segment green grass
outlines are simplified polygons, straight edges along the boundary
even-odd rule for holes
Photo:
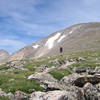
[[[7,97],[0,97],[0,100],[11,100]]]
[[[22,67],[29,69],[23,71],[19,69],[8,70],[7,64],[0,66],[0,88],[4,91],[8,93],[8,92],[12,92],[13,93],[18,90],[22,91],[26,93],[30,93],[27,91],[30,89],[35,89],[37,91],[44,91],[44,90],[41,86],[40,88],[40,83],[36,82],[38,81],[27,80],[28,76],[35,73],[35,70],[36,68],[41,66],[42,65],[47,65],[49,67],[54,66],[56,65],[51,64],[50,61],[52,61],[56,59],[58,59],[58,61],[63,65],[67,58],[68,59],[74,59],[80,57],[82,57],[86,59],[85,61],[79,62],[76,63],[69,66],[65,69],[56,69],[49,72],[53,77],[59,80],[60,80],[65,76],[72,74],[74,72],[73,69],[75,67],[89,67],[94,69],[96,66],[100,66],[100,50],[86,50],[88,51],[74,53],[70,54],[65,54],[61,56],[50,57],[48,58],[43,58],[36,60],[33,61],[29,61],[26,59],[28,63]],[[5,73],[1,71],[1,70],[5,70]],[[8,81],[12,79],[14,81]],[[1,100],[7,100],[5,99],[0,99]]]
[[[22,73],[20,72],[16,74],[15,75],[15,71],[14,73],[10,72],[8,73],[0,73],[0,88],[7,93],[10,92],[14,93],[15,91],[19,90],[25,92],[25,93],[29,93],[28,90],[31,89],[35,89],[37,91],[43,91],[44,90],[41,86],[40,88],[40,83],[36,81],[32,80],[28,80],[27,78],[27,74],[28,76],[29,74],[28,72],[25,77],[25,73],[23,71]],[[13,81],[9,81],[12,79],[13,79]]]
[[[65,76],[69,75],[73,73],[71,66],[70,68],[62,69],[58,69],[50,71],[49,74],[50,74],[55,78],[59,80],[60,80]]]
[[[100,50],[86,50],[88,51],[74,53],[67,55],[69,54],[61,56],[57,56],[57,59],[58,57],[59,61],[61,61],[61,62],[66,60],[67,59],[75,59],[79,57],[82,57],[86,59],[85,61],[78,62],[69,66],[68,65],[66,69],[56,69],[49,72],[53,77],[59,80],[61,80],[63,77],[68,75],[74,72],[73,69],[75,67],[87,67],[93,69],[97,66],[100,66]]]
[[[33,61],[28,63],[29,64],[24,65],[23,68],[27,68],[30,72],[31,71],[35,72],[35,70],[38,66],[39,67],[43,65],[48,65],[46,66],[50,67],[54,65],[48,61],[56,59],[53,57],[49,57],[51,58],[44,58],[36,60]]]
[[[8,68],[9,67],[5,64],[0,66],[0,70],[7,70]]]

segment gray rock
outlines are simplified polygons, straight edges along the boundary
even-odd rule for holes
[[[11,69],[19,69],[23,70],[24,68],[22,68],[24,65],[28,63],[28,61],[20,60],[15,60],[17,61],[13,61],[9,62],[7,66]],[[25,70],[26,70],[27,69],[25,69]]]
[[[99,66],[95,68],[95,72],[96,74],[100,74],[100,66]]]
[[[53,77],[53,76],[47,73],[43,72],[39,73],[36,73],[32,75],[29,76],[28,79],[33,80],[37,80],[41,82],[47,81],[52,82],[56,82],[58,81],[54,78]]]
[[[83,94],[80,89],[76,88],[73,87],[73,88],[66,91],[63,90],[63,91],[58,90],[54,91],[50,91],[45,93],[43,92],[36,92],[32,93],[29,100],[85,100]]]
[[[76,73],[83,73],[87,71],[87,67],[75,67],[74,70]]]
[[[25,93],[20,91],[16,91],[14,95],[15,99],[16,100],[27,100],[28,99],[28,95]]]
[[[41,83],[41,87],[45,88],[46,92],[47,91],[59,90],[63,90],[62,84],[61,86],[58,82],[51,82],[45,81]]]
[[[1,88],[0,91],[0,97],[7,97],[12,100],[14,100],[14,95],[11,93],[5,93],[4,90],[3,92]]]
[[[96,71],[89,69],[88,72],[89,75],[93,75],[97,72]]]
[[[60,83],[65,84],[68,86],[74,85],[79,87],[83,87],[85,84],[89,82],[89,83],[96,84],[100,82],[100,75],[91,75],[83,74],[79,75],[81,74],[74,74],[76,73],[69,75],[70,76],[65,76],[60,82]]]
[[[47,65],[41,65],[40,67],[36,67],[36,70],[34,71],[38,72],[46,70],[48,67]]]
[[[74,59],[78,62],[85,61],[85,59],[81,57]]]
[[[85,99],[88,100],[100,100],[100,94],[96,88],[90,83],[86,83],[83,88],[84,92]]]
[[[52,64],[56,67],[59,67],[66,62],[62,61],[62,62],[57,59],[54,59],[56,60],[52,60],[48,62]]]
[[[99,92],[100,90],[100,81],[99,83],[94,86],[96,87]]]
[[[29,89],[29,91],[28,89],[29,93],[35,92],[35,89]]]
[[[82,75],[80,75],[76,73],[69,75],[62,78],[60,82],[63,86],[64,83],[66,86],[72,86],[74,81],[80,77]]]
[[[1,88],[0,91],[0,96],[7,96],[7,95],[4,91],[3,92]]]

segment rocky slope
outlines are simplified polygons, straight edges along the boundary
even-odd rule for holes
[[[80,51],[90,49],[99,49],[100,47],[99,42],[100,44],[100,23],[82,23],[80,24],[74,25],[70,27],[60,31],[58,31],[43,39],[34,43],[31,45],[25,47],[20,50],[12,55],[10,59],[11,60],[16,60],[16,59],[18,60],[24,58],[37,58],[41,57],[46,56],[58,55],[59,53],[59,48],[62,47],[63,47],[64,51],[62,52],[66,53]]]
[[[9,58],[9,55],[6,51],[2,50],[1,51],[1,62],[6,61],[8,62],[0,66],[0,100],[100,100],[100,45],[99,47],[100,37],[99,33],[100,29],[100,23],[82,23],[84,24],[79,24],[57,32],[39,41],[20,50],[11,56]],[[64,49],[65,54],[59,55],[59,48],[61,45]],[[29,58],[40,58],[38,59],[28,59]],[[8,58],[10,59],[9,61],[5,60]],[[23,59],[23,58],[27,58],[27,59]],[[56,56],[53,55],[58,55]]]
[[[33,60],[26,59],[15,61],[10,62],[5,65],[0,66],[0,100],[100,100],[100,50],[90,50],[86,51],[77,53],[74,53],[70,55],[62,55],[54,57],[44,58]]]
[[[0,65],[6,62],[10,56],[8,52],[2,49],[0,51]]]

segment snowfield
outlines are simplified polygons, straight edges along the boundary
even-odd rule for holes
[[[48,39],[45,45],[46,46],[50,49],[52,49],[54,45],[55,40],[56,40],[60,37],[61,33],[57,33],[56,35]]]
[[[62,40],[67,36],[63,35],[59,38],[58,43],[62,41]]]
[[[33,45],[32,47],[36,49],[41,45]]]

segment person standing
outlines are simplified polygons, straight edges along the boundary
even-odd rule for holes
[[[63,52],[63,47],[60,47],[60,54],[64,53]]]

